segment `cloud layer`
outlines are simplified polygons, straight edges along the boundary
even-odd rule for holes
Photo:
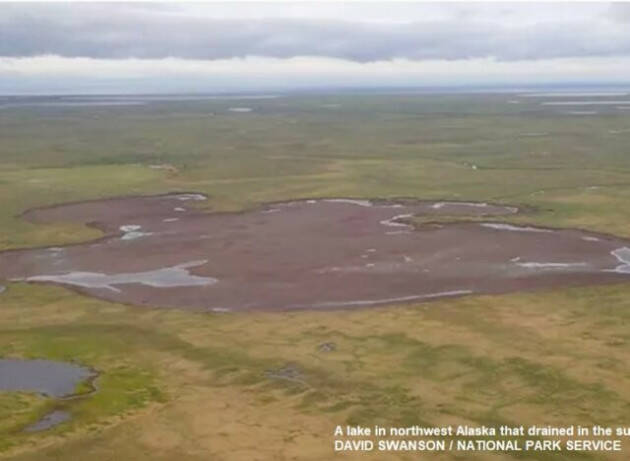
[[[402,4],[391,6],[384,4],[350,5],[336,9],[331,6],[318,13],[318,5],[299,5],[297,10],[287,13],[273,5],[232,3],[230,7],[226,5],[122,4],[17,4],[4,6],[0,21],[0,56],[26,56],[51,55],[115,59],[132,58],[148,59],[173,58],[212,60],[260,56],[278,58],[313,56],[364,62],[398,59],[420,60],[435,59],[455,60],[473,58],[494,58],[498,60],[528,60],[558,58],[630,55],[630,8],[624,4],[607,5],[573,4],[569,10],[566,5],[541,4],[527,5],[482,4],[476,8],[474,4]]]
[[[228,3],[106,3],[2,4],[0,18],[0,93],[59,91],[63,92],[198,91],[325,86],[380,86],[517,84],[561,82],[630,82],[630,4],[580,3],[441,3],[305,3],[248,3],[235,1]]]

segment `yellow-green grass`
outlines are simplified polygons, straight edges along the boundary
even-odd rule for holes
[[[208,194],[211,199],[204,205],[208,211],[245,209],[264,202],[312,197],[357,197],[372,198],[417,197],[425,199],[436,199],[492,201],[520,206],[527,210],[523,215],[510,217],[510,221],[561,227],[575,227],[630,237],[630,212],[626,205],[630,196],[630,185],[614,185],[630,179],[630,173],[611,174],[582,172],[572,174],[537,174],[535,184],[530,183],[531,173],[518,171],[509,174],[511,186],[504,185],[506,173],[464,170],[458,166],[441,165],[431,160],[391,162],[387,161],[332,161],[322,171],[284,176],[257,178],[212,179],[209,172],[204,180],[204,171],[183,171],[174,174],[140,165],[83,167],[10,171],[3,174],[3,181],[0,185],[0,247],[5,249],[29,246],[54,245],[82,241],[100,236],[99,231],[65,223],[40,226],[25,222],[19,214],[32,207],[85,199],[176,191],[196,191]],[[552,185],[560,181],[569,185],[561,188]]]
[[[266,201],[311,197],[343,196],[360,197],[414,197],[426,199],[487,200],[534,206],[540,211],[521,218],[544,225],[575,226],[630,236],[630,213],[624,205],[630,193],[630,131],[630,115],[621,113],[590,117],[561,116],[555,109],[541,107],[538,100],[525,101],[517,108],[505,103],[505,95],[422,96],[334,96],[291,97],[250,102],[256,112],[238,116],[227,111],[230,101],[177,102],[125,108],[23,109],[0,113],[0,248],[68,243],[96,236],[96,231],[60,224],[43,227],[23,222],[15,216],[33,206],[117,195],[162,193],[173,190],[193,190],[209,194],[208,210],[239,210]],[[150,169],[150,165],[172,165],[176,170]],[[336,110],[325,109],[332,100],[342,105]],[[526,136],[541,132],[545,136]]]
[[[332,430],[336,424],[395,425],[424,424],[595,424],[626,425],[630,407],[629,356],[630,287],[623,285],[523,294],[471,297],[413,306],[347,311],[246,314],[222,315],[120,306],[78,296],[61,288],[13,284],[4,296],[0,317],[0,349],[3,355],[70,360],[95,367],[100,373],[95,394],[63,403],[74,419],[44,434],[21,434],[19,429],[42,414],[42,400],[20,394],[4,394],[0,446],[6,459],[32,460],[61,458],[72,459],[187,459],[332,459]],[[584,458],[566,453],[531,459],[626,459],[609,453]],[[297,379],[270,378],[266,373],[289,365],[300,373]],[[407,459],[411,456],[381,455],[367,459]],[[337,349],[322,353],[318,345],[333,342]],[[501,459],[489,454],[480,454],[474,459]]]

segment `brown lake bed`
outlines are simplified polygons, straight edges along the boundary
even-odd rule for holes
[[[554,229],[498,222],[499,217],[519,213],[516,207],[480,202],[397,200],[372,200],[345,198],[309,199],[277,203],[238,213],[206,213],[191,204],[207,199],[200,193],[181,193],[156,196],[117,198],[67,204],[28,211],[23,218],[36,223],[73,222],[100,228],[106,236],[98,240],[69,246],[6,251],[0,254],[0,280],[60,284],[99,298],[136,305],[203,309],[219,312],[237,311],[348,308],[421,301],[471,294],[501,293],[550,287],[626,281],[630,270],[630,242],[621,238],[568,229]],[[440,217],[473,217],[476,221],[451,222],[417,228],[411,221],[418,216],[439,221]]]

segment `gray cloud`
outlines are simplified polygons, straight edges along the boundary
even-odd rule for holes
[[[630,3],[613,3],[610,8],[610,14],[613,19],[617,21],[626,23],[630,22]]]
[[[286,58],[301,56],[322,56],[360,62],[368,62],[401,58],[413,60],[441,59],[452,60],[490,57],[505,61],[576,57],[630,56],[630,9],[619,4],[597,8],[574,5],[573,10],[551,4],[537,4],[533,7],[518,7],[507,5],[446,4],[441,8],[434,5],[356,5],[337,10],[332,9],[326,14],[310,13],[307,6],[298,14],[283,13],[276,4],[269,7],[269,16],[264,15],[266,4],[233,4],[229,6],[208,4],[204,7],[169,4],[3,4],[0,19],[0,56],[13,57],[51,55],[116,59],[128,58],[157,59],[168,57],[209,60],[251,56]],[[312,5],[310,11],[315,12],[318,5]]]

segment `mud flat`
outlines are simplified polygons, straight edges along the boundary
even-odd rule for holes
[[[192,204],[205,199],[204,195],[188,193],[148,197],[121,198],[68,204],[28,211],[23,218],[36,223],[67,222],[84,223],[101,229],[107,235],[99,240],[65,247],[6,251],[0,254],[0,282],[55,283],[98,298],[138,305],[204,309],[217,312],[257,310],[352,308],[421,301],[483,293],[499,293],[562,286],[630,281],[630,242],[621,238],[568,229],[561,230],[500,223],[496,217],[518,213],[515,207],[474,202],[395,200],[364,200],[336,198],[276,203],[241,213],[201,213]],[[462,222],[415,229],[411,224],[412,216],[481,216],[483,222]]]

